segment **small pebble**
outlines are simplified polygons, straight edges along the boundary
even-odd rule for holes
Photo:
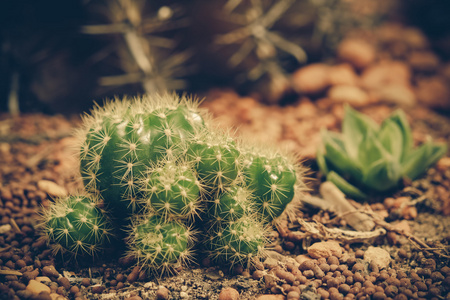
[[[219,295],[219,300],[238,300],[239,298],[239,293],[236,289],[229,287],[222,289]]]
[[[91,284],[91,282],[89,278],[83,278],[81,282],[82,285],[86,287],[90,286]]]
[[[161,300],[165,300],[169,299],[169,291],[166,287],[162,286],[160,286],[157,291],[156,294],[156,299]],[[120,281],[119,283],[121,283]]]
[[[92,286],[92,293],[97,294],[102,293],[104,289],[105,288],[101,285],[100,284]]]
[[[42,292],[48,292],[46,293],[50,294],[50,288],[46,285],[35,280],[30,280],[26,288],[26,290],[28,290],[34,294],[38,294]]]

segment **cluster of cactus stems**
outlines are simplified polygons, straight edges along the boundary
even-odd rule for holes
[[[238,264],[247,267],[264,255],[266,240],[265,233],[268,226],[274,224],[297,193],[302,190],[303,184],[301,180],[302,170],[293,159],[262,147],[251,146],[242,140],[235,140],[226,132],[212,126],[207,114],[199,109],[197,103],[190,99],[172,94],[145,96],[138,99],[116,100],[95,108],[90,115],[84,117],[83,127],[79,132],[80,168],[87,196],[79,197],[72,196],[58,201],[46,212],[43,224],[45,236],[60,249],[76,254],[80,253],[89,254],[106,247],[114,225],[116,232],[127,232],[128,255],[134,257],[141,266],[161,273],[174,269],[192,259],[193,246],[206,252],[212,260],[234,266]],[[109,216],[97,208],[93,199],[101,199]]]

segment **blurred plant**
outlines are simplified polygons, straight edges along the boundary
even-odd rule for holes
[[[403,110],[397,110],[391,116],[384,120],[380,126],[368,117],[347,106],[345,110],[345,115],[342,126],[342,134],[334,132],[322,131],[323,146],[317,152],[317,161],[321,171],[327,176],[327,180],[333,182],[346,194],[351,197],[362,199],[367,197],[367,193],[362,191],[375,192],[384,192],[396,188],[403,178],[416,179],[441,157],[447,150],[446,145],[433,143],[430,139],[417,148],[413,147],[412,133]]]
[[[186,87],[186,82],[181,79],[188,71],[186,64],[192,53],[188,51],[179,52],[175,50],[177,43],[173,37],[165,33],[179,30],[187,25],[187,20],[180,5],[159,4],[152,1],[152,3],[142,0],[117,0],[107,1],[95,0],[88,5],[88,9],[99,18],[104,20],[105,24],[86,25],[82,27],[82,32],[91,35],[99,35],[112,41],[94,55],[99,62],[105,60],[118,71],[107,72],[99,80],[99,86],[114,88],[131,84],[139,84],[146,93],[159,93],[171,90],[178,90]]]
[[[213,41],[214,45],[220,48],[225,47],[232,47],[234,52],[227,59],[227,64],[232,70],[246,64],[243,73],[237,76],[238,82],[242,83],[247,81],[254,82],[263,78],[268,79],[268,93],[264,97],[273,103],[280,98],[284,92],[289,81],[286,73],[279,61],[280,52],[291,55],[298,63],[305,63],[307,58],[306,53],[302,47],[291,41],[272,28],[283,16],[287,10],[289,10],[296,0],[264,1],[262,0],[228,0],[217,15],[217,18],[232,24],[232,29],[228,32],[216,34]]]

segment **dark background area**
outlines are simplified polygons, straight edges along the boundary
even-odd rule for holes
[[[123,36],[107,35],[103,36],[87,35],[81,32],[80,28],[86,24],[108,24],[107,8],[96,5],[104,2],[96,0],[86,1],[79,0],[59,1],[8,0],[0,2],[0,111],[5,112],[9,111],[8,100],[12,91],[16,91],[21,112],[68,113],[78,113],[92,107],[92,101],[123,94],[138,94],[146,92],[139,82],[107,87],[99,87],[99,77],[120,74],[124,69],[118,66],[123,57],[118,56],[113,48],[123,42]],[[226,68],[226,59],[231,53],[217,51],[209,46],[215,33],[225,33],[233,28],[228,24],[217,20],[211,12],[216,11],[225,1],[208,1],[204,0],[186,1],[151,1],[151,7],[145,3],[142,15],[152,19],[161,7],[166,6],[182,11],[180,20],[188,19],[185,24],[179,28],[158,30],[151,34],[177,41],[177,49],[189,50],[191,54],[186,64],[188,71],[182,76],[188,85],[180,90],[192,93],[200,93],[214,87],[232,86],[242,93],[247,93],[255,87],[255,83],[240,79],[239,74],[246,71],[245,65],[239,70]],[[392,19],[420,28],[429,38],[433,47],[444,62],[450,58],[450,1],[442,0],[406,0],[400,2],[397,10],[381,14],[380,21]],[[308,52],[309,62],[324,60],[334,50],[328,46],[325,39],[318,43],[311,39],[314,21],[310,24],[296,27],[277,22],[275,29],[285,34],[289,40],[300,44]],[[290,57],[280,57],[279,62],[287,73],[291,72],[301,65]],[[308,1],[297,0],[299,7]],[[296,11],[292,10],[290,17],[294,20]],[[169,50],[165,55],[170,59],[172,54]],[[337,37],[338,33],[332,33],[328,36]],[[248,58],[248,64],[254,63]]]

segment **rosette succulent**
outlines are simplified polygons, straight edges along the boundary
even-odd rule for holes
[[[345,115],[342,126],[342,133],[322,131],[322,145],[317,152],[317,162],[321,171],[326,174],[326,178],[340,188],[348,196],[360,199],[366,198],[369,192],[386,192],[396,188],[404,177],[412,180],[416,179],[448,151],[446,145],[432,142],[430,139],[418,147],[413,147],[412,133],[403,110],[397,110],[379,125],[367,116],[347,106],[345,110]]]

